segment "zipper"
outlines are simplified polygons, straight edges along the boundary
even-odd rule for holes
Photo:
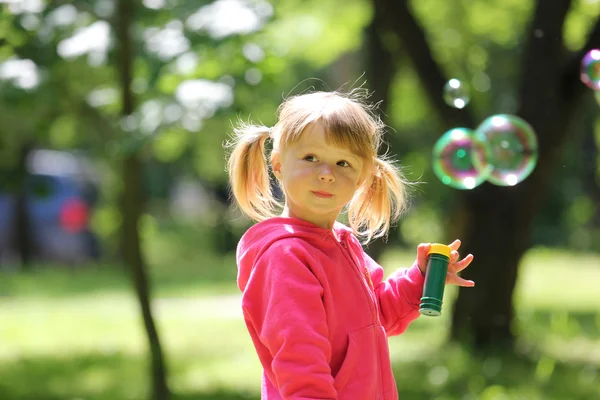
[[[378,389],[377,391],[379,399],[383,400],[383,380],[382,375],[381,360],[379,352],[379,344],[378,339],[380,334],[379,327],[380,325],[377,307],[377,300],[374,288],[371,290],[366,279],[365,274],[360,271],[360,267],[356,262],[352,252],[348,247],[344,237],[339,241],[334,240],[342,246],[344,255],[348,258],[355,271],[359,273],[359,278],[362,282],[362,287],[367,293],[368,297],[373,319],[373,325],[375,329],[374,344],[376,351],[377,361],[379,368],[377,375],[378,383]],[[369,280],[371,280],[370,275],[366,266],[364,266],[365,272],[369,274]]]
[[[365,290],[368,297],[374,325],[379,325],[378,319],[378,314],[376,302],[376,296],[373,290],[370,289],[366,280],[365,274],[360,270],[360,266],[356,262],[354,258],[350,249],[349,250],[346,242],[344,237],[339,242],[334,238],[335,242],[342,246],[343,251],[342,251],[346,258],[349,259],[350,263],[353,268],[358,274],[360,280],[361,280],[363,289]]]

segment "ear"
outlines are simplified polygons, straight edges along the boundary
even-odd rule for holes
[[[273,173],[278,179],[281,177],[281,161],[279,152],[272,151],[270,159]]]

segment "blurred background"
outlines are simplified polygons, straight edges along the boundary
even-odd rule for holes
[[[242,320],[236,283],[235,246],[250,223],[231,205],[225,171],[223,145],[238,118],[273,125],[277,106],[288,96],[311,90],[368,88],[388,129],[386,150],[400,161],[409,180],[417,182],[410,210],[385,241],[376,241],[366,249],[389,272],[412,265],[417,243],[463,239],[462,253],[475,253],[475,261],[464,276],[477,281],[476,289],[447,289],[442,318],[420,317],[403,335],[389,339],[401,399],[472,400],[588,400],[600,398],[600,122],[596,95],[580,81],[580,61],[589,50],[600,47],[599,0],[418,0],[215,0],[186,1],[180,0],[0,0],[0,140],[0,400],[18,400],[259,399],[261,368]],[[458,127],[474,128],[486,117],[501,113],[518,115],[534,127],[539,144],[539,157],[533,174],[516,186],[502,187],[485,183],[471,190],[457,190],[443,184],[433,173],[432,147],[446,130]],[[454,78],[470,88],[467,107],[451,107],[444,99],[444,84]]]

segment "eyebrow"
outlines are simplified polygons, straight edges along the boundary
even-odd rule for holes
[[[304,146],[300,148],[300,151],[304,153],[306,152],[310,153],[311,152],[318,152],[327,151],[321,147],[319,147],[312,145],[307,145],[309,146]],[[352,161],[362,161],[362,158],[348,150],[338,150],[344,152],[345,156],[340,158],[345,158],[352,159]]]

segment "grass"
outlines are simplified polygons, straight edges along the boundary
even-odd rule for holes
[[[419,318],[402,336],[390,338],[391,354],[401,399],[480,400],[584,400],[600,398],[600,299],[597,288],[600,277],[600,257],[537,249],[528,253],[523,265],[516,294],[517,320],[521,337],[518,354],[490,354],[474,356],[466,347],[445,344],[449,323],[448,312],[439,318]],[[113,266],[97,266],[77,269],[45,268],[29,274],[0,272],[0,400],[139,400],[148,398],[148,363],[145,338],[136,301],[126,273]],[[147,248],[155,298],[153,306],[169,368],[169,383],[176,400],[235,400],[259,398],[260,368],[239,313],[233,256],[218,257],[211,253],[208,245],[197,244],[193,236],[167,232],[149,241]],[[387,253],[383,263],[387,270],[412,264],[413,254],[393,250]],[[447,292],[445,301],[449,303],[457,292],[453,288]]]

